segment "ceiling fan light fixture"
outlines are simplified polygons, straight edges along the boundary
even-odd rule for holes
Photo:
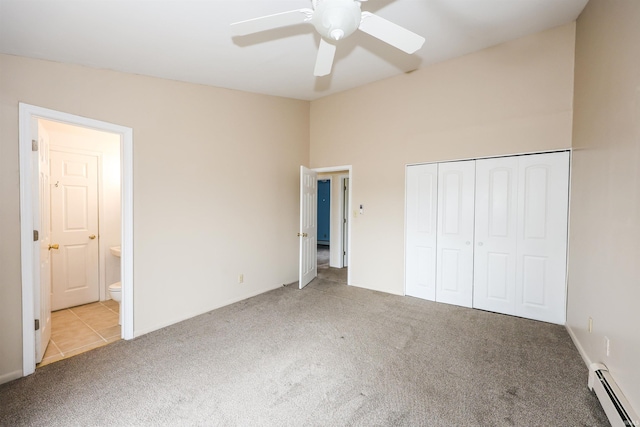
[[[361,20],[361,15],[360,4],[358,1],[346,0],[325,0],[321,2],[318,2],[313,16],[312,21],[316,29],[321,35],[327,39],[337,41],[349,36],[359,27]]]
[[[361,11],[361,1],[367,0],[312,0],[313,9],[304,8],[268,15],[231,24],[232,34],[236,36],[246,35],[268,30],[300,24],[311,24],[321,36],[314,71],[314,76],[319,77],[325,76],[331,73],[338,41],[347,37],[358,30],[407,53],[412,54],[422,47],[425,41],[424,37],[368,11]]]
[[[341,29],[335,29],[330,32],[330,36],[333,40],[337,40],[336,41],[341,39],[344,38],[344,31]]]

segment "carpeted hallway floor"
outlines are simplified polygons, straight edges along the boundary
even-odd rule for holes
[[[596,399],[587,389],[587,369],[563,327],[534,321],[350,287],[329,279],[318,278],[301,291],[293,284],[171,326],[130,341],[121,341],[38,369],[35,374],[0,386],[0,426],[117,426],[130,425],[163,426],[201,425],[222,426],[329,426],[350,425],[373,426],[605,426],[609,424]]]

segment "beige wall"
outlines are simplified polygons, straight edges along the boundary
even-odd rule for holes
[[[309,162],[309,103],[305,102],[57,63],[0,55],[0,326],[0,383],[19,376],[22,369],[18,135],[18,101],[133,128],[134,208],[134,328],[136,334],[141,334],[246,297],[295,281],[297,276],[298,178],[299,165]],[[244,273],[244,284],[236,284],[240,273]]]
[[[350,270],[351,284],[397,294],[404,293],[404,194],[405,164],[569,148],[571,141],[575,23],[563,26],[383,81],[314,101],[311,105],[311,167],[322,167],[352,164],[352,201],[354,208],[364,204],[364,214],[352,218],[352,232]]]
[[[605,363],[636,412],[640,413],[640,57],[640,2],[624,0],[590,0],[577,22],[576,53],[573,177],[570,223],[568,326],[587,361]],[[604,338],[610,338],[610,355],[606,356]],[[592,334],[587,331],[589,316],[593,319]]]

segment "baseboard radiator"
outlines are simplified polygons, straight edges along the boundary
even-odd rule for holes
[[[606,366],[602,364],[592,363],[589,370],[589,378],[588,385],[590,390],[594,391],[600,402],[607,416],[612,427],[640,427],[640,419],[635,413],[610,374]]]

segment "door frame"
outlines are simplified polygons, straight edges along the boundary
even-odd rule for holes
[[[349,194],[348,207],[348,212],[352,212],[352,199],[353,171],[351,165],[345,165],[343,166],[312,168],[319,174],[324,173],[347,172],[340,176],[341,181],[342,183],[346,176],[349,180],[349,186],[348,190]],[[351,285],[352,260],[351,256],[352,236],[351,218],[347,218],[347,233],[348,237],[346,246],[347,262],[348,269],[347,274],[347,285]],[[339,240],[343,240],[341,236]],[[345,242],[341,242],[341,246]],[[345,251],[345,248],[341,249]],[[340,197],[342,197],[341,193]]]
[[[22,322],[23,376],[29,375],[35,372],[35,335],[34,324],[36,317],[34,310],[35,293],[40,287],[34,281],[33,271],[36,258],[33,251],[33,229],[32,217],[34,210],[33,182],[31,161],[32,153],[32,142],[31,120],[40,118],[67,123],[73,125],[119,134],[121,143],[121,240],[122,253],[121,262],[122,301],[120,308],[123,312],[122,329],[122,338],[128,340],[134,338],[133,309],[133,192],[133,129],[110,123],[19,102],[19,143],[20,165],[20,207],[21,229],[21,271],[22,293]]]

